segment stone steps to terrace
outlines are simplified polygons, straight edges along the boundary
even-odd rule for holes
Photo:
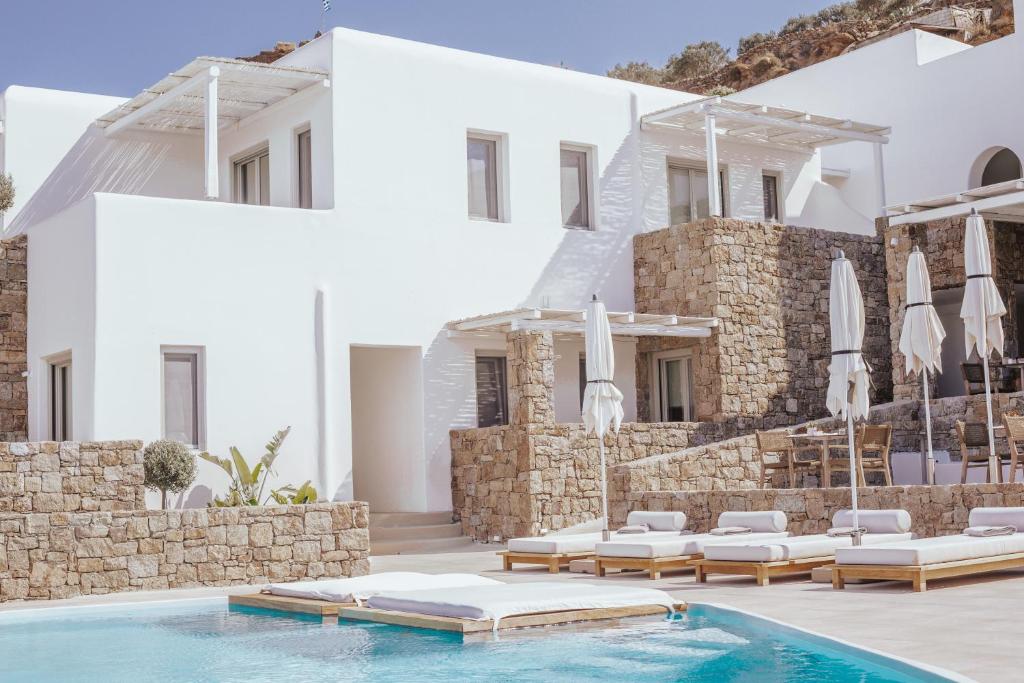
[[[473,540],[462,535],[461,525],[454,521],[451,511],[420,513],[401,512],[393,513],[370,513],[370,554],[375,556],[384,555],[456,552],[465,552],[473,548]]]

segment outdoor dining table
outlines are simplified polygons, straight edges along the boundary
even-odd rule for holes
[[[817,445],[820,451],[821,473],[821,487],[831,487],[829,459],[829,450],[832,445],[843,444],[847,442],[847,435],[845,431],[835,431],[837,432],[793,433],[787,436],[794,442],[801,442]]]

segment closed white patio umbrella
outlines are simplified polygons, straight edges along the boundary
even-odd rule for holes
[[[989,354],[995,350],[1002,356],[1004,339],[1001,319],[1007,312],[992,278],[992,262],[984,219],[973,209],[966,222],[964,255],[966,276],[965,291],[960,316],[964,320],[966,355],[968,359],[974,349],[982,359],[983,365],[989,450],[989,479],[994,482],[999,480],[999,463],[996,459],[989,368]]]
[[[865,327],[865,316],[862,296],[852,265],[841,250],[832,262],[829,304],[831,352],[831,362],[829,368],[829,382],[826,400],[828,409],[833,416],[846,417],[850,468],[851,501],[854,545],[861,545],[857,495],[858,471],[854,442],[854,420],[866,418],[869,411],[868,390],[869,386],[868,367],[862,356],[862,349]]]
[[[929,274],[923,253],[915,246],[908,259],[906,274],[907,283],[905,315],[899,344],[899,348],[906,358],[905,376],[916,374],[922,378],[926,429],[927,451],[925,478],[927,484],[934,484],[935,471],[931,429],[928,372],[941,373],[941,344],[946,335],[933,305]]]
[[[588,305],[586,316],[585,335],[586,370],[587,382],[583,400],[582,419],[587,432],[593,432],[599,437],[600,469],[604,540],[609,540],[607,482],[604,437],[611,426],[617,433],[623,420],[622,394],[613,383],[615,367],[612,335],[604,304],[595,295]]]

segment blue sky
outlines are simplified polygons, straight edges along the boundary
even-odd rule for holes
[[[131,96],[198,55],[233,56],[253,54],[281,40],[297,41],[312,36],[320,24],[320,0],[3,0],[0,18],[0,91],[13,84]],[[628,0],[334,0],[326,23],[539,63],[562,64],[583,71],[603,73],[617,62],[645,59],[658,66],[688,43],[712,38],[734,48],[739,36],[780,26],[789,16],[816,11],[833,2],[822,0],[648,0],[642,3]]]

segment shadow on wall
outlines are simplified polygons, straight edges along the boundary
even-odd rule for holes
[[[20,234],[29,226],[54,215],[94,193],[113,193],[191,199],[200,199],[203,193],[203,173],[201,139],[185,135],[137,133],[123,134],[116,139],[107,138],[103,130],[93,126],[84,133],[20,211],[8,229],[8,235]]]

